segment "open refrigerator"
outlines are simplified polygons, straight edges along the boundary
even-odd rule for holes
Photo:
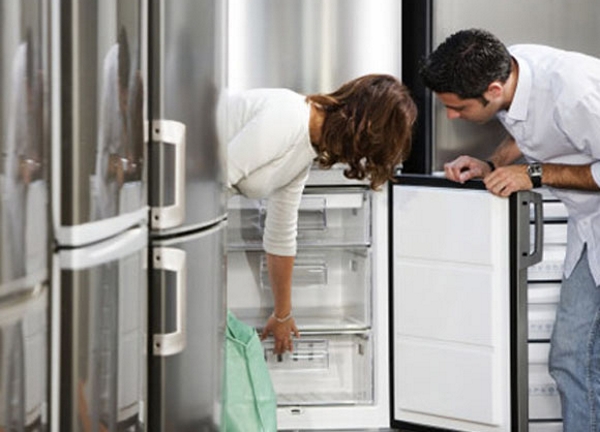
[[[0,136],[2,155],[0,170],[0,305],[0,430],[46,431],[48,426],[48,386],[49,284],[49,191],[48,134],[50,58],[49,33],[50,7],[44,2],[4,0],[0,2]]]

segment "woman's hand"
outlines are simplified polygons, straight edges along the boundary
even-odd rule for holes
[[[281,322],[273,315],[271,315],[268,320],[262,332],[261,337],[263,340],[272,334],[274,339],[274,354],[282,354],[286,351],[293,351],[293,337],[300,337],[298,329],[296,326],[294,318],[292,317]]]

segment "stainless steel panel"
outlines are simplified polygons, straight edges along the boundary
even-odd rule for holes
[[[0,299],[18,290],[29,289],[45,280],[47,276],[48,174],[48,125],[49,39],[48,34],[49,14],[47,2],[34,0],[17,1],[13,0],[0,0],[0,103],[0,144],[2,157],[0,167]]]
[[[519,43],[539,43],[582,52],[600,57],[600,46],[597,42],[600,38],[600,3],[594,0],[555,1],[539,0],[509,0],[501,2],[483,2],[479,0],[433,0],[432,46],[435,47],[451,34],[461,29],[474,27],[488,29],[508,45]],[[460,154],[468,154],[486,158],[505,135],[503,128],[496,120],[484,126],[474,124],[461,120],[448,120],[442,105],[436,101],[434,107],[433,150],[433,170],[443,170],[443,164]]]
[[[178,196],[186,196],[182,214],[165,225],[153,225],[154,230],[159,234],[181,232],[211,224],[221,219],[226,212],[225,192],[224,152],[217,137],[216,118],[216,109],[220,92],[224,88],[225,72],[225,2],[217,0],[152,0],[151,11],[153,17],[150,47],[153,56],[151,101],[153,124],[180,124],[185,130],[185,135],[182,139],[185,144],[185,162],[183,174],[178,163],[178,147],[164,138],[163,131],[153,127],[153,144],[150,151],[150,192],[151,207],[170,207],[178,202]]]
[[[388,73],[399,76],[401,64],[400,56],[401,2],[394,0],[274,0],[230,0],[229,15],[229,86],[234,89],[260,87],[286,87],[301,92],[311,92],[331,91],[344,82],[367,73]]]
[[[130,432],[144,430],[146,422],[145,415],[147,370],[147,264],[147,228],[138,228],[127,232],[116,238],[85,248],[63,250],[59,251],[60,280],[56,288],[61,290],[60,355],[58,361],[60,373],[59,410],[60,416],[58,430],[87,432],[92,430],[121,431]]]
[[[61,0],[60,22],[54,24],[60,28],[60,75],[61,139],[54,151],[60,162],[56,180],[60,192],[60,226],[70,227],[130,214],[146,207],[145,177],[145,149],[144,142],[146,110],[145,37],[146,2],[142,0]],[[91,237],[78,243],[96,240],[98,236],[106,236],[106,231],[91,229]]]
[[[45,431],[47,426],[47,377],[48,373],[47,322],[48,304],[47,287],[40,286],[39,289],[20,299],[3,303],[0,307],[0,430],[13,431]]]
[[[165,250],[172,255],[180,255],[177,260],[181,265],[157,265],[157,261],[153,259],[150,283],[150,319],[152,327],[149,332],[155,342],[157,335],[172,335],[184,328],[185,343],[179,349],[166,353],[157,349],[150,360],[149,403],[149,430],[157,432],[182,432],[218,430],[219,418],[218,407],[221,401],[221,380],[223,372],[223,348],[226,313],[225,280],[225,222],[211,228],[200,232],[153,243],[152,256],[165,258]],[[180,302],[182,293],[178,287],[182,280],[187,281],[185,288],[185,302]],[[181,256],[185,256],[187,265],[183,266]],[[181,326],[181,316],[185,320]]]

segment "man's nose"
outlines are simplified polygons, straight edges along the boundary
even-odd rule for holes
[[[451,120],[455,119],[460,118],[460,113],[457,111],[453,109],[447,108],[446,110],[447,118]]]

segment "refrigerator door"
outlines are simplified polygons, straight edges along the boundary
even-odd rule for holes
[[[526,431],[528,394],[527,379],[527,296],[526,267],[539,261],[541,253],[541,200],[539,195],[528,192],[515,193],[509,200],[495,197],[484,189],[481,182],[472,182],[463,187],[440,178],[401,178],[400,185],[393,186],[393,327],[393,421],[399,425],[416,424],[461,431],[483,432],[500,431]],[[537,216],[535,249],[530,247],[529,216],[533,202]]]
[[[145,418],[147,363],[147,251],[148,233],[145,226],[129,230],[114,238],[84,248],[66,249],[60,250],[56,257],[56,264],[59,268],[59,280],[56,286],[55,300],[60,306],[60,351],[56,352],[54,372],[59,374],[59,391],[52,394],[59,399],[53,402],[59,415],[59,427],[60,432],[99,430],[132,432],[142,430],[147,422]]]
[[[48,24],[50,19],[48,2],[28,1],[6,1],[0,1],[0,114],[0,148],[2,156],[0,163],[0,300],[5,296],[13,295],[18,291],[29,290],[47,279],[48,219],[48,125],[49,41]]]
[[[226,2],[219,0],[151,0],[151,22],[150,49],[152,53],[152,85],[151,92],[152,118],[150,155],[150,186],[151,226],[155,234],[162,235],[184,232],[208,226],[222,219],[226,213],[226,208],[224,156],[217,134],[216,114],[219,97],[224,86],[225,60],[224,52],[225,12]]]
[[[220,419],[221,386],[224,360],[223,356],[224,336],[226,318],[225,269],[225,221],[204,230],[188,235],[153,242],[151,250],[150,303],[150,337],[152,342],[149,377],[149,419],[148,430],[154,432],[217,431]]]
[[[30,431],[41,432],[47,430],[47,403],[48,352],[47,345],[48,337],[47,330],[48,300],[47,287],[44,285],[25,296],[0,303],[0,430],[13,431]]]
[[[53,114],[59,131],[53,153],[53,182],[56,186],[53,202],[53,214],[58,242],[62,245],[78,246],[105,239],[147,219],[145,135],[146,100],[146,24],[147,8],[145,0],[92,0],[84,2],[73,0],[60,0],[60,14],[52,15],[60,45],[55,43],[60,71],[54,85],[57,101],[57,112]]]

